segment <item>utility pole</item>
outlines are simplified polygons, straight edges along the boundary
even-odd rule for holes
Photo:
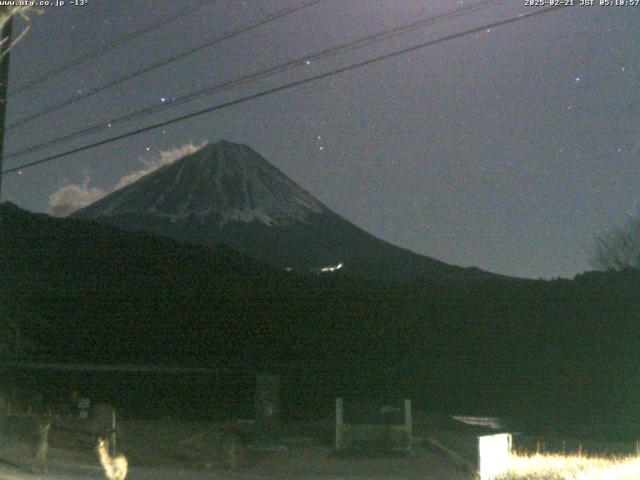
[[[10,51],[12,41],[13,17],[11,16],[2,27],[1,34],[2,43],[0,47],[0,203],[2,199],[2,183],[3,157],[4,147],[5,121],[7,100],[9,73]]]

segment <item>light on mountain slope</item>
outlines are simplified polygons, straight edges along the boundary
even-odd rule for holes
[[[335,265],[322,267],[320,270],[320,273],[333,273],[339,270],[343,267],[343,263],[341,262]]]

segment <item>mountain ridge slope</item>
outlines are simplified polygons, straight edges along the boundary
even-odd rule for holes
[[[319,271],[324,267],[341,266],[344,271],[357,276],[396,279],[421,278],[436,282],[508,278],[472,267],[459,267],[395,246],[368,233],[332,211],[249,147],[224,141],[204,146],[200,150],[154,172],[71,215],[74,219],[92,219],[111,224],[127,230],[141,230],[196,244],[209,245],[226,244],[239,251],[278,268],[305,271]]]

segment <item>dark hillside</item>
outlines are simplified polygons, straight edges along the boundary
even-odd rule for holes
[[[152,235],[126,232],[93,222],[53,219],[44,215],[33,215],[6,204],[1,207],[0,254],[0,306],[22,314],[24,334],[35,346],[30,358],[125,364],[171,364],[218,367],[225,383],[244,384],[242,398],[249,398],[253,373],[260,371],[277,371],[285,376],[285,398],[291,415],[316,415],[337,393],[410,395],[417,404],[447,411],[500,414],[525,418],[539,425],[550,424],[604,426],[611,434],[620,424],[629,432],[640,426],[636,395],[640,388],[640,337],[637,332],[640,315],[640,274],[631,271],[614,274],[587,274],[570,281],[481,282],[451,286],[355,279],[342,275],[293,274],[268,268],[226,247],[211,248],[187,245]],[[202,393],[204,401],[212,402],[209,393]]]

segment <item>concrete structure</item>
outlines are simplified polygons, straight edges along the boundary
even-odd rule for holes
[[[407,399],[397,402],[359,403],[351,402],[345,406],[344,398],[337,398],[336,403],[336,439],[335,446],[336,450],[361,449],[407,452],[411,450],[412,438],[412,424],[411,401]]]
[[[492,480],[507,470],[512,447],[512,435],[509,433],[501,433],[501,434],[478,436],[478,473],[480,480]]]

